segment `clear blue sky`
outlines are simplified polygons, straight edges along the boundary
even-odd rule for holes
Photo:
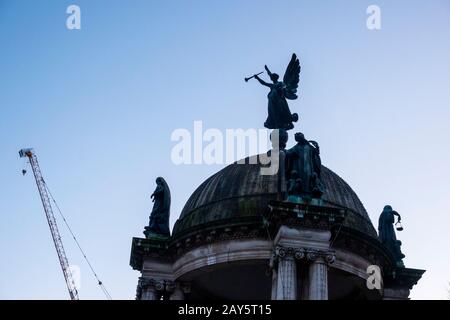
[[[254,82],[245,83],[242,78],[258,71],[267,63],[273,71],[283,72],[292,52],[299,54],[302,66],[300,98],[291,103],[291,109],[301,116],[295,129],[320,143],[323,163],[343,177],[357,192],[374,222],[385,204],[389,203],[402,215],[405,229],[399,236],[403,243],[406,266],[428,270],[412,294],[412,298],[446,298],[450,272],[450,211],[450,146],[450,5],[448,1],[263,1],[259,0],[195,1],[105,1],[101,0],[45,1],[0,0],[0,298],[66,299],[68,295],[32,175],[21,176],[23,162],[16,152],[23,147],[34,146],[48,184],[112,296],[117,299],[134,299],[138,273],[128,266],[132,236],[141,236],[152,206],[150,198],[156,176],[164,176],[172,189],[172,226],[188,197],[201,182],[223,166],[176,166],[171,163],[171,132],[178,128],[192,129],[194,120],[203,120],[205,128],[261,128],[266,116],[266,90]],[[69,261],[81,267],[82,278],[81,299],[103,299],[102,294],[65,229],[60,225]],[[382,17],[382,30],[370,32],[366,27],[366,7],[371,4],[380,5]],[[80,5],[82,13],[82,30],[66,30],[66,7],[71,4]]]

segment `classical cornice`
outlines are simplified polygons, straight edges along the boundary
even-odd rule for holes
[[[293,227],[299,227],[328,230],[337,224],[341,224],[344,220],[347,212],[346,209],[334,206],[322,204],[295,203],[282,201],[271,201],[269,204],[270,212],[264,217],[272,232],[276,233],[279,227],[282,225]]]
[[[386,288],[406,288],[411,289],[419,281],[426,270],[407,268],[395,268],[389,276],[385,277],[384,282]]]

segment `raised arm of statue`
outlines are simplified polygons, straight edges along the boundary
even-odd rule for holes
[[[256,78],[254,79],[257,79],[261,84],[270,88],[272,88],[273,85],[268,83],[264,81],[257,75],[253,76]]]
[[[398,221],[401,221],[401,217],[399,213],[394,210],[392,212],[393,215],[398,217]]]

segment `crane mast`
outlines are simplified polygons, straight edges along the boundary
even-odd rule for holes
[[[38,161],[33,149],[22,149],[18,152],[21,158],[28,157],[35,179],[46,216],[58,257],[64,276],[71,300],[77,300],[79,299],[72,273],[69,266],[68,260],[66,256],[61,237],[58,228],[51,204],[51,203],[47,188],[40,169]]]

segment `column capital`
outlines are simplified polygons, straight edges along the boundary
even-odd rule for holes
[[[283,246],[276,246],[274,250],[272,258],[273,260],[288,259],[304,260],[312,262],[323,263],[328,264],[326,265],[332,264],[335,260],[335,252],[332,250],[322,250],[304,247],[300,248],[287,247]]]
[[[145,292],[152,292],[152,294],[159,295],[163,294],[166,290],[167,286],[167,280],[160,279],[148,278],[141,277],[138,279],[138,283],[136,291],[136,300],[141,300]]]
[[[304,258],[305,256],[305,252],[303,248],[297,248],[280,246],[276,246],[273,253],[275,259],[295,259],[299,260]]]
[[[169,281],[167,280],[160,279],[148,278],[140,277],[138,281],[138,287],[139,287],[143,289],[151,288],[157,291],[164,291],[166,288],[166,286]]]
[[[331,250],[321,250],[309,249],[306,254],[306,256],[307,260],[311,262],[327,264],[327,265],[332,264],[335,260],[335,252]]]

